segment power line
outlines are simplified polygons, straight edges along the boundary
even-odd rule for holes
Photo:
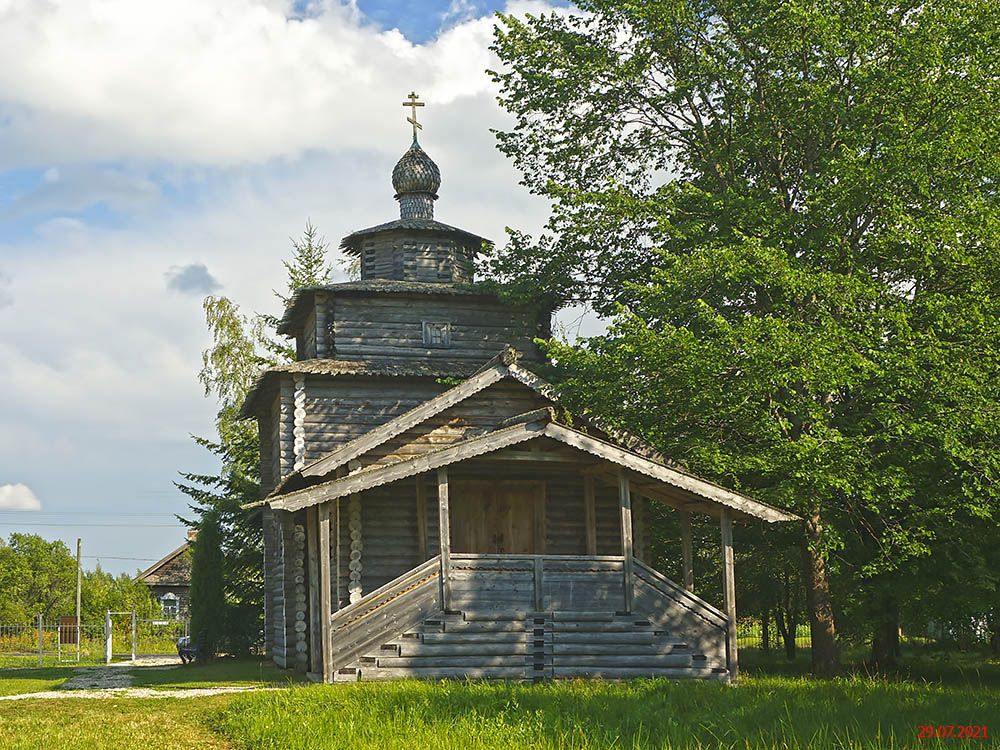
[[[148,558],[126,557],[117,556],[97,555],[83,555],[82,557],[86,559],[111,560],[147,561],[155,561],[159,558]]]
[[[172,517],[176,514],[170,513],[135,512],[99,511],[41,511],[19,510],[0,510],[0,515],[15,514],[28,514],[32,516],[71,515],[102,515],[125,516],[148,517],[152,516],[165,517]]]

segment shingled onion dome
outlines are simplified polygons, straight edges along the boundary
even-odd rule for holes
[[[395,198],[400,202],[400,219],[433,219],[434,214],[433,203],[438,197],[437,192],[441,184],[440,170],[433,160],[424,152],[415,136],[413,143],[400,159],[393,170],[392,181],[396,193]]]

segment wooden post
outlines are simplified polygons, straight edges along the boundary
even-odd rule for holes
[[[137,615],[135,610],[132,610],[131,615],[131,661],[135,662],[136,658],[137,640]]]
[[[450,540],[449,493],[448,472],[446,466],[438,469],[437,475],[438,481],[439,531],[440,547],[440,592],[441,608],[446,611],[450,610],[451,597],[450,574]]]
[[[736,680],[738,672],[736,617],[736,604],[734,570],[734,561],[732,523],[732,511],[728,508],[722,508],[720,520],[721,532],[724,609],[728,619],[727,640],[727,664],[731,679]]]
[[[690,512],[686,511],[680,511],[681,542],[682,546],[682,579],[684,588],[689,592],[694,593],[694,578],[691,524]]]
[[[533,555],[533,577],[534,599],[534,607],[537,613],[543,611],[544,607],[544,598],[543,557],[540,555]]]
[[[318,508],[313,506],[306,509],[306,541],[308,584],[309,629],[308,647],[310,656],[309,671],[316,675],[322,675],[322,659],[320,601],[319,542]]]
[[[338,497],[334,502],[334,521],[332,530],[335,536],[335,546],[334,565],[336,580],[336,592],[335,609],[339,610],[343,601],[341,568],[342,564],[341,537],[342,537],[341,520],[341,501]]]
[[[624,574],[623,578],[624,596],[624,611],[628,613],[632,611],[634,581],[633,566],[633,550],[632,529],[630,484],[628,478],[622,470],[618,471],[621,517],[622,553],[624,560]]]
[[[76,548],[77,575],[76,584],[76,607],[75,611],[76,617],[76,661],[79,662],[81,655],[81,637],[82,633],[81,620],[81,595],[82,581],[81,552],[82,540],[78,537]]]
[[[331,618],[332,614],[331,597],[331,584],[330,557],[331,542],[330,533],[330,509],[328,503],[322,503],[318,510],[319,581],[320,593],[319,599],[320,609],[320,638],[322,658],[321,673],[323,682],[328,683],[333,681],[332,662],[332,641]]]
[[[594,476],[587,474],[584,478],[584,515],[586,535],[586,554],[592,556],[596,556],[597,551],[596,515]]]
[[[416,478],[416,517],[418,546],[420,562],[426,561],[430,557],[428,548],[427,531],[426,485],[424,475],[418,474]]]

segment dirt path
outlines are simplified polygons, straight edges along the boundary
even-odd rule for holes
[[[161,689],[117,687],[94,689],[67,689],[4,696],[0,696],[0,701],[7,701],[33,699],[68,699],[72,698],[87,699],[131,698],[188,698],[222,694],[267,690],[279,690],[284,688],[248,686],[225,686],[210,688]]]

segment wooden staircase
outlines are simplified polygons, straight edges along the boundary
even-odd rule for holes
[[[616,679],[652,676],[682,678],[727,679],[726,669],[641,615],[609,612],[560,611],[533,612],[470,611],[434,614],[420,624],[386,641],[335,672],[335,681],[350,681],[413,678],[424,679],[460,678],[525,680],[536,681],[585,677]]]

